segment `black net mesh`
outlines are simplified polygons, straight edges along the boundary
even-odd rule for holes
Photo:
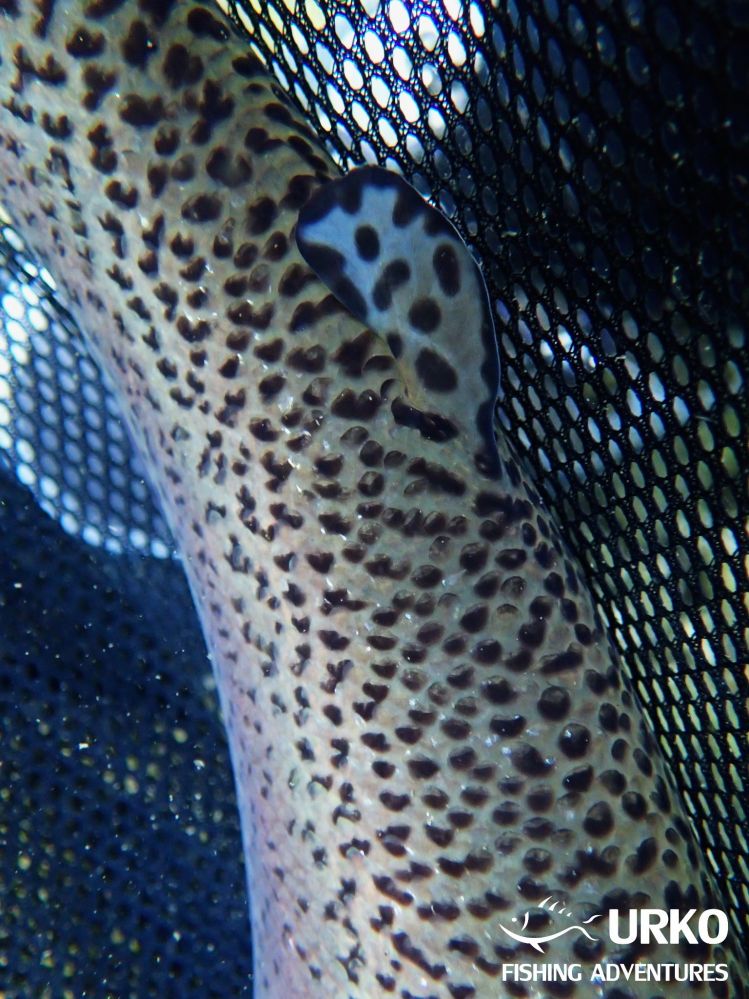
[[[3,727],[0,778],[0,994],[15,999],[128,999],[147,996],[251,996],[245,886],[238,823],[230,766],[207,658],[180,567],[174,561],[110,555],[72,540],[30,500],[27,492],[0,471],[0,535],[4,540],[0,571],[0,715]]]
[[[119,416],[118,408],[103,375],[89,355],[79,331],[55,301],[55,282],[49,273],[33,261],[0,208],[0,462],[33,492],[43,510],[60,522],[65,532],[113,553],[132,551],[164,558],[170,555],[169,532],[154,502],[137,455],[133,451]]]
[[[339,2],[247,0],[232,10],[247,39],[344,165],[368,161],[399,168],[456,221],[480,259],[497,309],[503,389],[500,417],[584,563],[597,598],[668,761],[731,916],[745,927],[749,918],[745,808],[747,703],[747,358],[749,12],[744,4],[609,2]],[[222,741],[202,680],[206,670],[197,638],[161,639],[159,619],[129,585],[141,572],[151,608],[159,588],[183,586],[173,562],[86,554],[25,507],[18,491],[6,484],[2,683],[9,722],[0,792],[7,797],[2,857],[4,932],[0,961],[12,995],[65,995],[103,995],[240,995],[249,965],[236,828]],[[126,446],[110,426],[106,389],[65,320],[37,303],[42,279],[6,228],[0,392],[0,454],[67,530],[113,550],[167,554],[168,540]],[[59,425],[81,451],[75,466],[95,469],[72,482],[50,462],[65,447]],[[55,641],[54,613],[79,622],[79,649]],[[57,344],[74,357],[74,373],[65,378]],[[175,962],[183,977],[175,993],[164,985]],[[34,576],[33,604],[22,583]]]

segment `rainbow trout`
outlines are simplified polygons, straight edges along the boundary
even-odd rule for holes
[[[0,176],[3,203],[24,238],[45,263],[116,390],[128,427],[150,471],[186,570],[213,660],[233,760],[247,863],[257,999],[421,998],[743,996],[742,973],[720,920],[710,899],[707,873],[594,610],[583,576],[491,417],[500,379],[491,310],[479,269],[452,225],[398,176],[370,167],[341,178],[321,146],[218,12],[201,5],[144,0],[0,0]]]

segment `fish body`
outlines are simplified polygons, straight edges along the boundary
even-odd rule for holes
[[[538,997],[554,994],[542,981],[518,987],[503,982],[502,963],[518,961],[608,963],[646,951],[616,947],[591,923],[591,936],[563,932],[566,917],[542,901],[558,898],[581,925],[606,908],[710,908],[708,880],[636,705],[621,683],[615,655],[598,624],[583,576],[504,439],[486,429],[499,375],[485,289],[456,233],[403,182],[375,172],[341,180],[312,134],[216,12],[202,6],[83,0],[44,5],[7,0],[0,12],[0,169],[4,202],[25,238],[45,262],[118,394],[129,428],[147,463],[187,572],[212,656],[235,770],[250,891],[257,997]],[[693,953],[730,964],[732,984],[629,982],[626,994],[583,981],[575,996],[742,995],[739,969],[729,949],[704,947]],[[372,252],[371,228],[381,247],[398,247],[399,206],[412,223],[406,281],[384,280],[391,300],[375,294],[383,266]],[[519,926],[531,910],[531,933],[551,939],[542,956],[501,929]],[[648,961],[684,961],[690,953],[668,943],[647,951]],[[450,322],[432,322],[439,293],[450,302]],[[340,210],[333,230],[319,229],[320,221]],[[390,219],[375,195],[391,192]]]

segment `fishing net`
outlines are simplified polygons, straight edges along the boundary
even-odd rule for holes
[[[241,35],[296,102],[342,166],[371,161],[400,170],[456,222],[482,264],[496,309],[503,391],[498,415],[588,573],[595,597],[666,758],[740,939],[749,924],[745,749],[747,718],[747,323],[749,252],[749,10],[741,3],[646,3],[642,0],[459,2],[239,0],[230,7]],[[0,391],[0,447],[7,465],[65,530],[102,551],[60,538],[7,484],[5,551],[24,555],[32,599],[23,629],[13,617],[13,572],[3,580],[1,687],[18,731],[5,745],[4,771],[15,774],[14,807],[32,829],[53,820],[93,839],[84,861],[111,872],[110,902],[93,910],[112,917],[127,885],[128,945],[103,943],[89,899],[64,925],[80,956],[70,966],[71,995],[82,995],[79,975],[106,975],[113,995],[160,995],[168,961],[178,959],[194,983],[178,995],[238,995],[246,985],[247,947],[214,938],[205,897],[225,893],[230,912],[242,907],[238,846],[223,745],[201,681],[206,671],[193,617],[185,604],[186,647],[162,649],[158,618],[145,611],[143,594],[183,586],[172,559],[133,559],[134,552],[168,555],[170,542],[117,422],[106,388],[38,270],[6,227]],[[39,944],[40,920],[51,926],[42,894],[85,893],[85,869],[55,840],[40,839],[37,851],[3,847],[3,900],[14,915],[12,964],[36,985],[11,994],[36,994],[53,973],[39,966],[44,952],[59,966],[65,951],[58,937]],[[162,778],[149,778],[146,762],[164,745],[163,767],[181,784],[183,818],[200,795],[190,842],[165,820],[150,832],[147,816],[170,811]],[[127,816],[139,800],[144,851],[164,862],[149,869],[117,846],[118,806]],[[81,732],[101,750],[64,752],[35,717],[79,719]],[[81,660],[43,622],[52,600],[61,634],[76,621],[98,651]],[[58,759],[77,795],[50,795]],[[181,709],[190,720],[182,751],[168,729]],[[125,791],[127,756],[134,756],[138,795]],[[183,952],[165,933],[183,924],[182,939],[201,932]],[[130,742],[107,757],[114,722]],[[126,586],[137,562],[145,582],[139,596]],[[119,687],[99,704],[97,685],[118,679]],[[123,724],[124,711],[138,712],[141,726]],[[109,786],[115,758],[123,773]],[[33,679],[18,679],[33,660]],[[0,969],[9,945],[0,941]]]

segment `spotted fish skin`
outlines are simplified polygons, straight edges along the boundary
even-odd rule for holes
[[[482,456],[485,467],[496,470],[498,459],[493,417],[499,382],[499,363],[489,296],[481,273],[452,224],[439,212],[430,207],[404,179],[379,167],[364,167],[319,190],[301,210],[296,240],[305,260],[354,316],[385,339],[398,365],[409,403],[419,409],[415,421],[428,419],[432,436],[462,436],[465,447]]]
[[[4,201],[29,244],[43,257],[118,392],[131,431],[146,458],[188,573],[214,663],[235,771],[250,889],[257,997],[543,997],[561,993],[539,982],[514,991],[500,979],[503,960],[609,961],[615,954],[605,935],[589,946],[567,933],[538,954],[502,933],[549,895],[564,902],[579,921],[609,906],[708,907],[705,872],[596,619],[583,579],[501,438],[496,469],[484,468],[468,430],[447,436],[399,404],[417,382],[388,344],[347,313],[301,258],[294,237],[299,210],[335,169],[216,13],[200,6],[91,0],[43,5],[2,0],[0,82],[0,170]],[[729,951],[732,985],[630,983],[625,991],[580,983],[565,996],[744,995],[740,971]],[[555,916],[536,910],[531,925],[539,936],[561,928]],[[646,954],[649,961],[681,960],[679,948],[659,945]],[[720,960],[723,950],[705,947],[693,959]]]

